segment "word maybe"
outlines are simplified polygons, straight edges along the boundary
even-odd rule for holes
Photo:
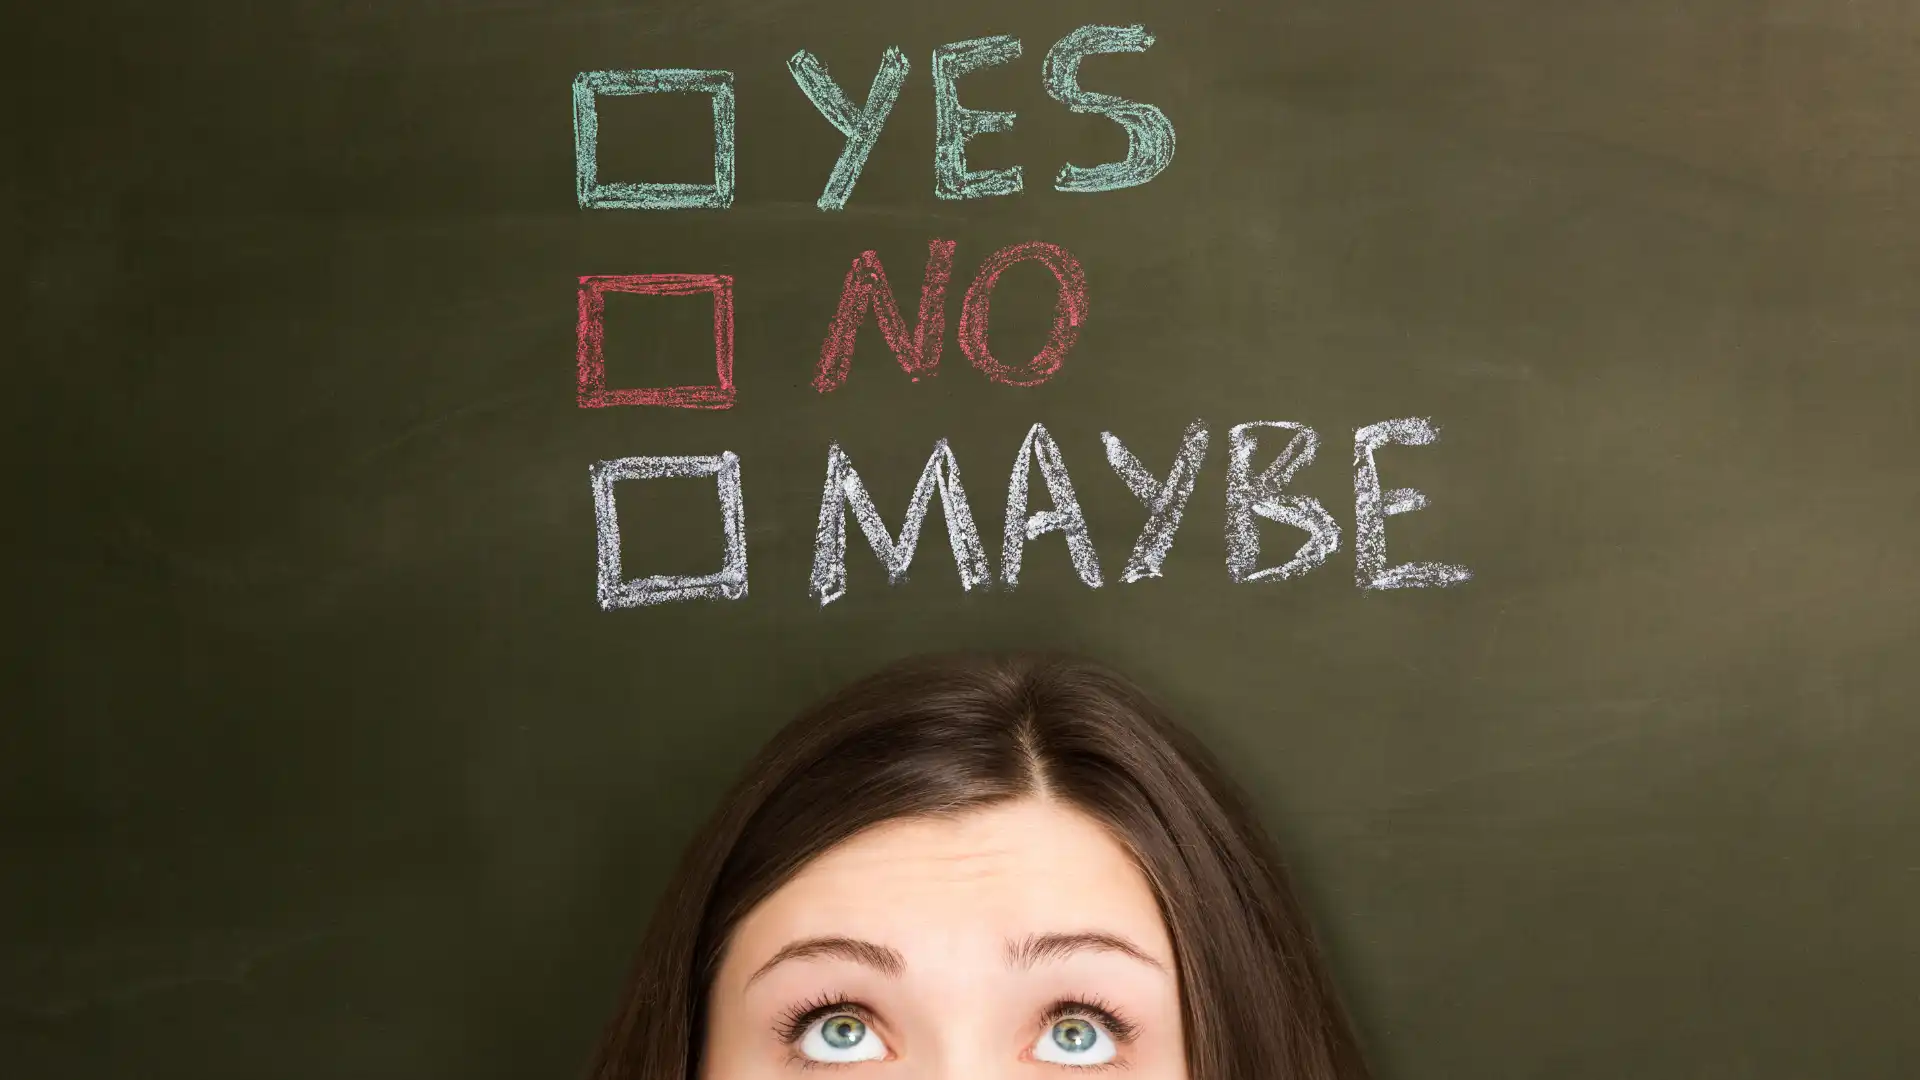
[[[599,604],[609,610],[687,599],[743,599],[748,591],[744,501],[738,455],[727,451],[713,456],[627,458],[598,462],[590,470],[597,523]],[[1311,426],[1285,421],[1240,423],[1228,431],[1226,566],[1232,582],[1296,579],[1324,563],[1341,545],[1340,527],[1318,499],[1286,490],[1295,475],[1316,457],[1320,437]],[[846,595],[847,514],[853,517],[894,586],[906,579],[934,495],[940,498],[962,590],[988,587],[995,580],[948,440],[938,440],[916,484],[899,533],[891,535],[848,455],[837,442],[830,446],[816,534],[809,592],[824,606]],[[712,475],[717,481],[724,536],[723,568],[707,575],[625,577],[614,488],[619,481]],[[1032,425],[1016,454],[1007,491],[998,582],[1010,590],[1018,586],[1027,544],[1052,532],[1062,533],[1075,572],[1090,589],[1104,584],[1099,561],[1061,451],[1043,424]],[[1359,427],[1354,434],[1356,583],[1364,590],[1452,586],[1472,578],[1466,567],[1439,563],[1386,564],[1385,518],[1424,508],[1427,499],[1418,489],[1381,489],[1374,453],[1385,445],[1425,446],[1437,440],[1438,430],[1425,418],[1405,418]],[[1186,428],[1165,479],[1156,476],[1111,432],[1101,433],[1109,465],[1147,510],[1147,518],[1119,578],[1127,584],[1160,575],[1210,443],[1207,428],[1198,419]],[[1302,530],[1307,540],[1283,563],[1261,568],[1259,522],[1263,519]],[[1265,431],[1293,433],[1276,459],[1256,474],[1252,468],[1259,440]],[[1053,508],[1029,512],[1029,481],[1036,466]]]

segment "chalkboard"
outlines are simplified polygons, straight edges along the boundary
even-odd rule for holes
[[[1290,854],[1381,1077],[1897,1077],[1920,1071],[1920,678],[1920,425],[1920,8],[1893,0],[1179,4],[238,2],[40,6],[11,14],[12,461],[13,668],[0,748],[0,1073],[24,1077],[530,1078],[579,1075],[671,862],[750,752],[806,701],[893,658],[933,650],[1041,646],[1085,652],[1139,678],[1230,762]]]

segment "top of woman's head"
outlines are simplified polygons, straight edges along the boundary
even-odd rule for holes
[[[1104,1034],[1140,1053],[1154,1080],[1334,1080],[1365,1076],[1357,1045],[1280,862],[1244,800],[1202,747],[1123,676],[1081,659],[1028,655],[938,657],[899,664],[844,688],[783,728],[756,757],[680,866],[643,941],[630,988],[601,1048],[594,1080],[738,1080],[777,1075],[795,1056],[782,1040],[827,1046],[797,1027],[809,1008],[840,1027],[836,1046],[879,1077],[902,1056],[956,1062],[978,1075],[1007,1055],[940,1043],[990,1007],[1015,1009],[1029,993],[1076,1051]],[[1014,1026],[1008,1052],[1076,1068],[1041,1030]],[[1094,1007],[1077,984],[1136,987],[1137,1003]],[[893,1001],[886,1005],[845,1001],[849,980]],[[1154,1017],[1147,1025],[1115,1018],[1122,1008]],[[958,987],[993,987],[968,999]]]

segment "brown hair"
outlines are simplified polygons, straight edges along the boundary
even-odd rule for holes
[[[1041,794],[1064,801],[1101,822],[1131,851],[1153,886],[1177,956],[1190,1080],[1362,1080],[1368,1075],[1357,1042],[1282,865],[1243,797],[1202,747],[1125,678],[1090,662],[1045,655],[926,658],[894,666],[847,687],[782,729],[756,758],[687,853],[653,917],[620,1007],[599,1048],[592,1080],[692,1080],[697,1074],[707,992],[735,925],[814,857],[869,827],[891,819],[956,813]]]

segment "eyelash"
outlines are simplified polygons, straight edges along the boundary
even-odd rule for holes
[[[828,1016],[844,1014],[856,1016],[869,1025],[874,1025],[874,1011],[844,994],[826,993],[806,1000],[785,1011],[776,1023],[775,1032],[783,1044],[794,1048],[814,1022]],[[1077,998],[1063,998],[1048,1006],[1039,1016],[1039,1026],[1046,1028],[1072,1016],[1087,1019],[1100,1025],[1120,1044],[1131,1042],[1138,1030],[1119,1010],[1097,995],[1083,995]],[[801,1058],[802,1068],[837,1068],[856,1063],[825,1062]],[[1093,1072],[1122,1066],[1119,1061],[1071,1067],[1077,1071]]]
[[[782,1042],[789,1045],[797,1044],[801,1037],[814,1021],[841,1011],[857,1016],[864,1022],[870,1022],[872,1018],[871,1010],[841,994],[832,993],[817,996],[794,1006],[783,1014],[776,1025],[776,1033]]]
[[[1113,1006],[1096,995],[1084,995],[1077,999],[1064,998],[1056,1002],[1042,1014],[1041,1026],[1049,1027],[1066,1018],[1075,1017],[1092,1020],[1100,1025],[1118,1042],[1124,1044],[1132,1041],[1136,1034],[1137,1028]]]

